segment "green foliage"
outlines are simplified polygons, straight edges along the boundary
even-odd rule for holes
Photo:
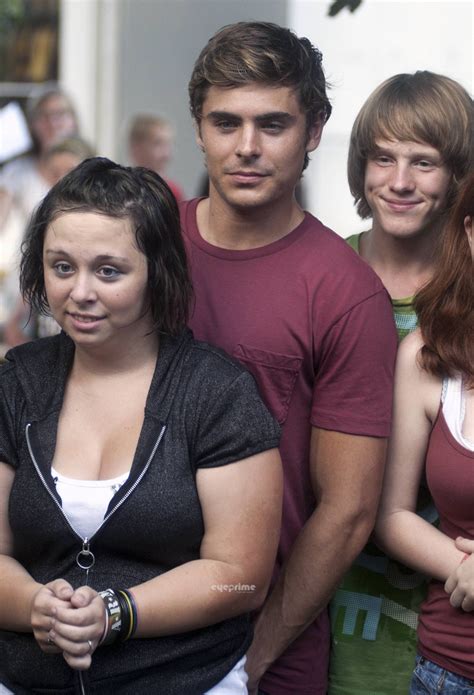
[[[342,9],[346,8],[352,13],[359,7],[363,0],[334,0],[331,4],[328,11],[328,15],[332,17],[338,14]]]
[[[24,18],[25,10],[25,5],[24,0],[0,0],[0,40],[3,40],[14,27]]]

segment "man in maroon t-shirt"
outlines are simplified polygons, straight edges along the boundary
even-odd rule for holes
[[[320,54],[307,39],[296,37],[290,30],[267,23],[243,22],[222,29],[209,41],[196,62],[189,88],[192,113],[196,124],[198,144],[205,153],[210,182],[209,197],[182,205],[182,220],[195,289],[195,307],[191,325],[197,338],[219,345],[244,363],[254,375],[265,401],[282,426],[281,451],[285,477],[282,532],[273,586],[255,624],[255,638],[247,658],[250,691],[276,695],[326,693],[329,640],[326,606],[340,579],[363,546],[374,524],[391,415],[391,387],[396,338],[389,298],[377,277],[343,240],[298,206],[293,193],[311,152],[317,148],[324,124],[331,113]]]

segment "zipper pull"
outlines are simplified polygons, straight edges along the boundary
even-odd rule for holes
[[[78,566],[82,569],[86,571],[86,584],[87,586],[89,572],[95,563],[95,557],[90,548],[89,540],[86,536],[83,541],[82,549],[77,553],[76,558],[76,562]]]

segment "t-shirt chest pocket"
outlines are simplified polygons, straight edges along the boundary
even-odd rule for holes
[[[290,402],[301,365],[302,357],[281,354],[267,351],[238,343],[232,355],[241,362],[255,378],[261,395],[268,408],[281,426],[286,419]]]

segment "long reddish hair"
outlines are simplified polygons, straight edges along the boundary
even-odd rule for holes
[[[474,388],[474,272],[472,252],[465,232],[464,221],[467,215],[474,219],[474,172],[470,172],[460,189],[457,199],[448,220],[441,244],[435,272],[431,281],[420,290],[415,299],[415,306],[424,343],[420,356],[420,362],[423,368],[432,373],[441,377],[458,372],[463,374],[469,388]]]

